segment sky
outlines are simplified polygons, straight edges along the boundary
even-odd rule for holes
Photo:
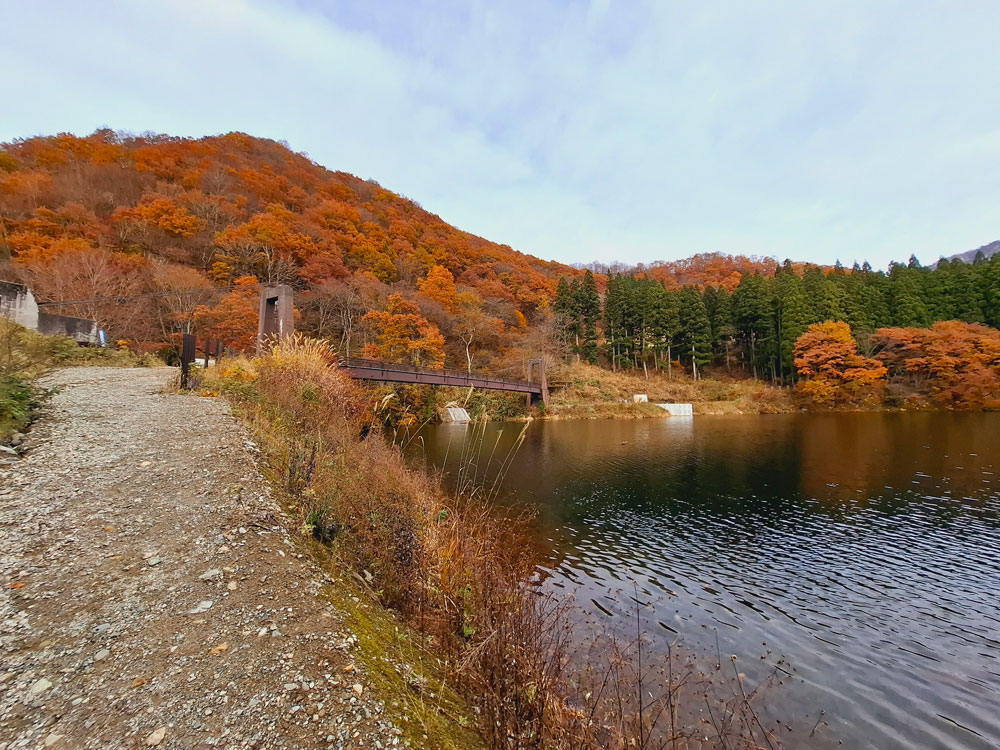
[[[651,262],[716,251],[829,263],[869,259],[878,268],[913,254],[926,263],[1000,239],[1000,4],[992,0],[769,0],[755,3],[677,0],[492,0],[347,0],[340,2],[245,0],[48,1],[0,0],[5,37],[1,49],[0,140],[61,132],[86,134],[100,127],[195,137],[237,130],[282,141],[330,169],[347,171],[405,195],[457,227],[543,258],[568,262]]]

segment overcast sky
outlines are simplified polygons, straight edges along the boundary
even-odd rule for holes
[[[197,136],[237,130],[285,141],[325,166],[354,173],[410,197],[456,226],[544,258],[567,262],[671,260],[706,250],[747,253],[825,262],[869,259],[880,268],[913,252],[924,262],[1000,239],[1000,3],[995,0],[680,1],[417,0],[278,3],[265,0],[145,0],[139,2],[0,0],[4,30],[1,54],[0,140],[65,131],[86,134],[98,127]]]

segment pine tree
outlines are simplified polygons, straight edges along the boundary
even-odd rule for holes
[[[601,315],[601,303],[596,285],[596,281],[589,268],[585,273],[583,280],[576,291],[577,311],[579,319],[578,327],[581,332],[582,343],[578,343],[579,350],[585,360],[592,364],[596,364],[598,359],[597,336],[597,323]]]
[[[733,296],[733,307],[736,326],[746,349],[746,360],[750,363],[755,379],[766,367],[773,329],[772,320],[772,311],[764,279],[757,272],[743,277]]]
[[[680,304],[679,315],[681,324],[683,356],[688,360],[692,367],[692,375],[696,380],[699,376],[699,368],[709,363],[712,358],[711,335],[711,324],[701,295],[696,288],[688,286],[682,289],[680,296]]]

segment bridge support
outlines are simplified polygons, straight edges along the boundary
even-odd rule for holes
[[[541,395],[529,393],[526,396],[527,406],[530,408],[536,400],[540,398],[544,406],[547,408],[549,404],[549,394],[548,390],[545,363],[544,359],[538,358],[529,360],[527,368],[527,381],[536,383],[535,376],[536,367],[539,374],[539,383],[541,387]]]
[[[291,287],[286,285],[280,285],[273,287],[266,287],[261,290],[259,310],[259,317],[256,352],[257,356],[261,356],[273,341],[282,339],[293,334],[294,330],[293,313],[293,296]]]

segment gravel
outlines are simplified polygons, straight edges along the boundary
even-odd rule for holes
[[[256,468],[255,448],[221,399],[164,393],[176,376],[171,369],[69,368],[49,376],[44,384],[56,390],[43,417],[18,446],[23,456],[0,455],[0,749],[41,748],[390,748],[404,743],[362,671],[342,679],[342,669],[352,663],[353,637],[319,591],[331,581],[295,546],[289,524]]]

